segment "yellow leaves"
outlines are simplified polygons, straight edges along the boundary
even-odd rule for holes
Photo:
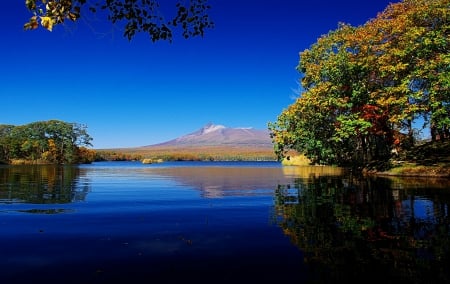
[[[24,24],[24,29],[26,30],[30,30],[37,29],[38,27],[37,16],[34,16],[30,18],[30,21]]]
[[[52,31],[54,25],[56,21],[50,17],[46,16],[41,16],[40,18],[40,22],[42,26],[43,27],[50,31]],[[37,29],[39,25],[38,20],[38,16],[34,16],[30,18],[29,22],[28,22],[24,24],[24,29],[27,30],[32,30]]]
[[[55,22],[52,18],[46,16],[42,16],[44,17],[41,17],[41,25],[45,28],[50,31],[52,31],[53,27],[53,26]]]
[[[26,0],[25,3],[26,7],[30,10],[32,10],[36,8],[36,5],[35,0]]]
[[[69,12],[67,17],[71,20],[73,21],[78,20],[76,19],[80,16],[74,13]]]
[[[49,31],[52,31],[54,26],[63,23],[65,19],[69,19],[75,22],[80,16],[80,7],[76,6],[74,7],[71,0],[26,0],[26,5],[29,10],[34,14],[27,23],[24,24],[24,30],[33,30],[38,28],[40,23],[41,26]]]

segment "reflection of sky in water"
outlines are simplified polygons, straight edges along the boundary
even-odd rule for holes
[[[424,220],[433,219],[435,218],[433,208],[433,201],[429,200],[419,197],[416,196],[413,202],[413,208],[411,208],[411,202],[410,200],[406,200],[402,201],[402,205],[405,211],[407,211],[416,218],[422,219]]]
[[[64,197],[68,194],[71,198],[52,198],[54,191],[27,190],[20,192],[24,202],[13,199],[14,191],[10,191],[11,199],[3,198],[5,202],[0,204],[0,272],[5,283],[22,275],[28,280],[21,283],[32,283],[36,275],[60,278],[52,283],[62,283],[67,275],[72,275],[82,284],[93,275],[122,276],[138,275],[166,277],[173,268],[177,273],[204,272],[205,268],[214,269],[221,276],[230,273],[245,273],[249,276],[259,275],[265,281],[264,273],[278,280],[281,274],[289,282],[296,282],[307,269],[303,261],[303,246],[297,246],[292,240],[302,240],[302,236],[312,237],[300,243],[312,245],[315,237],[323,238],[334,237],[330,242],[354,243],[347,235],[360,228],[359,220],[367,220],[369,225],[382,216],[388,225],[396,225],[396,238],[409,229],[411,213],[428,229],[414,236],[426,237],[428,232],[433,232],[433,222],[438,222],[433,209],[436,204],[447,206],[446,191],[419,187],[416,182],[409,192],[409,184],[397,182],[392,189],[383,178],[381,183],[357,182],[350,178],[337,180],[339,169],[322,167],[282,167],[274,162],[258,167],[249,163],[242,167],[235,163],[193,163],[199,166],[188,167],[189,163],[146,165],[136,162],[80,165],[77,173],[64,179]],[[337,220],[349,226],[345,235],[317,234],[316,228],[322,228],[326,233]],[[314,251],[335,257],[333,248],[313,247]],[[292,228],[281,227],[279,222],[290,219]],[[276,203],[280,191],[285,194],[284,203]],[[45,180],[51,180],[57,185],[61,180],[47,175]],[[26,193],[32,193],[30,200],[37,202],[26,202]],[[287,229],[292,229],[292,234],[286,235]],[[391,240],[383,238],[382,245]],[[323,205],[314,202],[321,199]],[[299,274],[293,278],[293,271]],[[367,263],[374,264],[370,258]],[[16,188],[20,191],[20,182]]]
[[[90,195],[94,195],[101,192],[111,192],[122,187],[128,192],[142,190],[144,195],[151,195],[158,199],[162,197],[168,198],[172,192],[177,191],[177,198],[190,197],[194,194],[206,198],[214,198],[238,195],[270,195],[279,183],[289,183],[293,178],[286,178],[279,163],[261,163],[265,166],[252,167],[254,162],[240,168],[237,163],[193,162],[193,166],[189,166],[189,163],[167,163],[171,166],[161,166],[161,165],[138,167],[134,164],[123,169],[114,167],[110,168],[105,167],[93,168],[85,173],[91,181],[93,189]]]

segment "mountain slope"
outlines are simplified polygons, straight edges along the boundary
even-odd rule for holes
[[[124,148],[96,150],[101,160],[137,160],[148,159],[152,161],[158,160],[169,161],[271,161],[275,161],[277,158],[274,152],[269,130],[258,130],[251,128],[229,128],[222,125],[207,124],[199,130],[162,143],[132,148]]]
[[[145,148],[150,147],[177,146],[238,146],[261,147],[268,147],[272,148],[272,143],[269,132],[268,130],[259,130],[251,128],[231,128],[220,125],[216,125],[210,123],[196,131],[169,141],[157,144],[145,146]]]

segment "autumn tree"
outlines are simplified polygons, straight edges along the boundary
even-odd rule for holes
[[[294,103],[283,111],[276,121],[268,124],[275,146],[275,150],[281,160],[290,148],[302,153],[316,163],[346,165],[365,164],[374,160],[388,160],[392,150],[401,145],[405,147],[414,143],[414,133],[412,125],[422,118],[424,128],[428,124],[433,128],[439,129],[445,138],[450,126],[449,117],[450,113],[449,80],[450,73],[449,50],[449,29],[450,17],[448,0],[406,0],[399,3],[391,4],[374,19],[359,27],[354,27],[341,23],[337,29],[323,36],[308,49],[300,53],[299,71],[302,75],[301,84],[304,91]]]
[[[380,76],[388,85],[385,92],[386,96],[380,99],[380,103],[388,101],[390,96],[400,100],[393,122],[406,131],[410,139],[413,139],[412,123],[420,117],[424,119],[424,126],[430,126],[432,140],[436,139],[437,133],[442,138],[448,138],[450,123],[450,40],[450,0],[410,0],[398,5],[390,5],[372,24],[382,31],[383,37],[382,48],[386,51],[379,54]]]
[[[147,33],[152,41],[165,40],[172,41],[174,34],[174,29],[180,27],[184,38],[203,36],[207,29],[213,28],[214,24],[210,18],[208,13],[210,8],[206,0],[197,0],[181,1],[174,3],[175,14],[169,17],[165,17],[158,0],[44,0],[25,0],[25,4],[27,8],[32,14],[29,20],[23,27],[27,30],[37,29],[40,25],[50,31],[57,25],[64,24],[67,20],[72,21],[78,21],[81,17],[90,13],[99,14],[106,17],[112,24],[119,24],[121,29],[123,28],[123,34],[129,41],[138,33]]]
[[[48,121],[40,121],[18,126],[8,125],[0,125],[0,161],[7,163],[15,159],[20,159],[32,161],[40,161],[48,163],[56,163],[61,164],[93,161],[96,154],[84,146],[91,146],[92,139],[87,132],[85,125],[74,123],[70,123],[58,120],[50,120]]]

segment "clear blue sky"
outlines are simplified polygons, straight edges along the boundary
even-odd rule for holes
[[[112,29],[107,22],[94,19],[64,26],[56,26],[52,33],[46,30],[24,31],[22,26],[30,16],[24,5],[25,0],[3,1],[0,22],[1,40],[0,97],[1,101],[0,124],[24,125],[31,122],[55,119],[87,125],[87,131],[93,138],[93,149],[143,146],[167,141],[197,130],[209,122],[230,127],[250,127],[266,130],[268,122],[275,121],[284,108],[293,103],[297,93],[300,74],[296,70],[300,52],[310,47],[322,35],[336,29],[339,21],[358,26],[375,17],[392,1],[383,0],[371,1],[344,0],[338,1],[262,0],[210,0],[211,16],[215,23],[215,28],[207,31],[205,37],[186,40],[177,35],[172,43],[162,42],[152,43],[145,34],[138,34],[130,43],[119,31],[104,33]]]

